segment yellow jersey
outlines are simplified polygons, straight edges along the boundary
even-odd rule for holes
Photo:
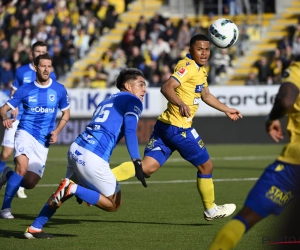
[[[288,119],[287,130],[290,138],[290,142],[283,148],[282,152],[278,158],[278,160],[292,164],[300,165],[300,94],[294,104],[294,105],[292,110],[288,113]],[[296,62],[291,64],[284,73],[283,77],[282,82],[290,82],[294,84],[300,91],[300,62]]]
[[[192,120],[195,115],[199,105],[201,97],[202,88],[208,87],[207,78],[207,74],[206,70],[204,66],[198,66],[188,53],[185,58],[179,61],[175,67],[174,72],[171,77],[177,80],[181,85],[175,89],[177,95],[184,103],[190,107],[191,117],[185,117],[181,116],[179,111],[179,107],[169,102],[168,101],[167,108],[158,118],[159,121],[176,126],[182,128],[190,128],[192,124]]]

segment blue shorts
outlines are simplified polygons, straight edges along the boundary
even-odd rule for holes
[[[174,126],[158,121],[157,121],[154,127],[154,130],[146,147],[144,152],[144,156],[149,156],[157,160],[161,167],[176,149],[184,159],[188,161],[196,167],[206,162],[210,158],[206,148],[203,141],[194,128],[189,128],[185,129]]]
[[[250,192],[245,202],[245,206],[250,208],[262,217],[266,217],[271,214],[279,215],[290,201],[294,197],[299,195],[300,189],[300,165],[294,165],[286,163],[280,161],[276,161],[267,167],[264,172]]]

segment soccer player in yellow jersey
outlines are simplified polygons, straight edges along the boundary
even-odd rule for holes
[[[183,59],[178,62],[171,77],[162,86],[161,91],[168,101],[167,109],[159,116],[149,141],[145,149],[143,160],[141,162],[143,170],[146,175],[150,175],[159,169],[167,160],[176,149],[183,158],[196,167],[197,171],[197,187],[203,202],[204,208],[204,218],[209,221],[214,219],[221,218],[228,216],[234,212],[236,208],[235,204],[227,204],[219,206],[215,205],[214,187],[212,177],[213,164],[208,153],[203,141],[197,132],[192,126],[192,121],[198,108],[201,99],[210,106],[226,114],[230,119],[234,121],[242,117],[239,111],[228,107],[222,103],[213,95],[209,91],[207,80],[207,73],[204,66],[208,61],[210,54],[210,43],[207,37],[199,34],[191,38],[190,43],[190,53]],[[132,163],[126,162],[117,167],[112,170],[119,182],[135,175],[134,167]]]
[[[281,153],[274,162],[266,168],[264,172],[250,192],[241,211],[228,223],[220,230],[214,239],[209,249],[212,250],[226,250],[233,249],[244,234],[259,221],[271,214],[279,215],[290,201],[294,197],[299,196],[300,184],[300,62],[295,62],[284,72],[282,82],[277,95],[272,109],[267,118],[266,125],[266,129],[271,138],[276,142],[283,138],[283,134],[280,121],[278,119],[288,114],[288,122],[287,129],[290,141],[283,149]]]

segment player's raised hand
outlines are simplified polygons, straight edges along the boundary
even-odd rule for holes
[[[51,134],[50,138],[49,143],[52,144],[56,143],[58,139],[58,132],[55,130],[54,130],[49,134]]]
[[[225,112],[225,113],[231,120],[235,121],[241,118],[242,118],[242,116],[239,110],[231,108],[230,107],[229,111]]]
[[[184,103],[182,103],[179,107],[179,113],[180,111],[181,116],[186,117],[190,117],[190,110],[189,106]]]
[[[144,173],[142,168],[142,164],[140,159],[133,159],[133,162],[135,169],[136,176],[139,181],[141,181],[142,185],[145,187],[147,187],[147,184],[145,178],[149,178],[149,176]]]
[[[284,139],[284,134],[282,130],[280,121],[278,120],[272,120],[274,121],[267,120],[266,123],[266,130],[269,135],[275,142],[280,142],[278,141]]]

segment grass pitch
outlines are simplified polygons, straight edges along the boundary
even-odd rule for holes
[[[148,180],[148,187],[144,188],[135,178],[121,183],[123,205],[118,212],[109,213],[93,207],[89,207],[84,204],[78,205],[75,198],[71,199],[62,206],[45,226],[44,231],[57,237],[52,240],[24,240],[23,233],[26,228],[34,219],[48,198],[56,189],[65,172],[67,147],[63,146],[51,146],[46,168],[42,181],[32,190],[26,190],[27,199],[14,198],[12,212],[15,217],[14,220],[0,220],[0,250],[15,249],[29,250],[60,249],[95,249],[111,250],[115,249],[130,250],[205,250],[220,227],[229,221],[231,217],[208,222],[203,219],[203,206],[196,187],[196,170],[191,164],[182,160],[179,154],[174,153],[166,164]],[[266,166],[272,162],[281,151],[282,145],[207,145],[208,150],[214,162],[214,170],[213,174],[217,204],[230,203],[236,203],[238,211],[242,206],[249,191]],[[236,249],[247,250],[273,249],[271,245],[263,244],[262,237],[272,236],[272,229],[278,224],[278,217],[272,216],[257,225],[244,236]],[[125,146],[120,144],[115,150],[111,160],[111,168],[119,164],[130,159]],[[0,198],[2,203],[4,191],[0,190]],[[139,151],[143,153],[143,146]]]

